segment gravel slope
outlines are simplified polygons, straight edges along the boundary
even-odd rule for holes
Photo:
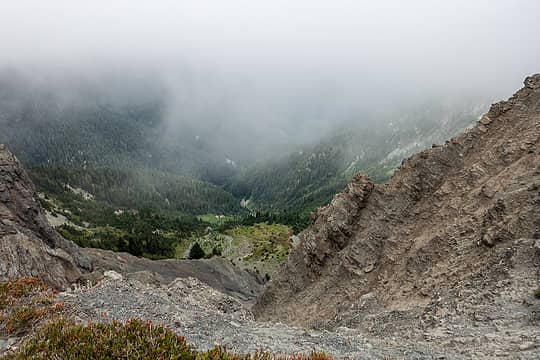
[[[202,350],[218,345],[226,345],[228,349],[242,353],[252,352],[262,349],[281,354],[308,353],[313,350],[324,351],[340,359],[371,359],[394,358],[421,359],[453,359],[459,356],[445,356],[443,352],[436,352],[426,344],[416,343],[403,344],[401,339],[396,338],[380,339],[363,335],[360,331],[344,328],[333,331],[306,329],[280,324],[254,321],[253,316],[243,303],[232,297],[221,293],[194,278],[179,278],[166,286],[147,284],[135,279],[127,279],[116,273],[108,273],[104,280],[93,288],[83,288],[59,294],[60,298],[72,308],[73,314],[83,322],[96,321],[128,320],[135,317],[166,325],[185,337],[187,341]]]

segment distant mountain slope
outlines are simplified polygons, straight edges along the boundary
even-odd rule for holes
[[[31,170],[34,181],[40,190],[55,195],[62,195],[66,190],[66,185],[83,189],[93,195],[96,200],[115,206],[123,208],[144,208],[161,210],[165,212],[177,212],[186,214],[199,215],[208,213],[229,214],[234,214],[241,211],[240,202],[229,193],[217,186],[197,179],[151,169],[130,169],[106,167],[88,167],[84,168],[55,166],[35,166]]]
[[[159,96],[149,91],[148,97],[129,99],[108,98],[103,94],[93,94],[100,89],[88,84],[69,95],[53,87],[49,90],[45,85],[35,86],[28,78],[0,71],[0,142],[7,144],[27,167],[40,190],[60,193],[67,184],[80,187],[115,206],[145,207],[185,212],[190,214],[217,213],[235,213],[240,210],[239,201],[217,186],[237,170],[227,162],[223,154],[218,154],[202,141],[186,134],[174,141],[163,141],[163,105]]]
[[[196,126],[197,113],[188,125],[182,123],[183,119],[171,120],[164,94],[154,89],[144,90],[145,82],[131,84],[130,88],[143,88],[138,93],[128,95],[107,88],[119,86],[109,79],[99,86],[88,80],[67,84],[60,81],[49,86],[19,74],[0,71],[0,142],[6,143],[29,169],[38,187],[43,190],[67,180],[87,191],[103,194],[102,198],[117,206],[131,206],[135,202],[166,209],[178,209],[195,214],[206,212],[238,212],[240,199],[251,199],[250,208],[268,212],[300,213],[305,219],[313,209],[328,202],[359,171],[366,171],[378,182],[384,182],[405,156],[439,142],[463,129],[479,116],[483,108],[481,102],[442,104],[436,101],[397,113],[366,116],[356,115],[330,133],[322,134],[319,141],[302,147],[288,156],[281,157],[289,149],[273,149],[278,159],[270,160],[270,153],[258,165],[249,160],[239,164],[229,157],[229,150],[235,148],[236,153],[260,153],[256,139],[246,139],[242,129],[231,128],[216,120],[221,126],[198,134]],[[162,187],[165,183],[173,186],[167,191]],[[236,132],[234,139],[223,138]],[[207,109],[213,114],[219,109]],[[130,201],[128,195],[139,199]]]
[[[335,133],[325,136],[318,144],[305,147],[290,156],[271,162],[266,162],[246,173],[242,181],[246,194],[256,205],[264,209],[293,209],[297,210],[310,209],[328,203],[334,194],[342,190],[353,176],[360,171],[368,173],[377,183],[386,181],[404,157],[437,143],[441,143],[473,123],[481,115],[484,108],[481,104],[459,105],[454,104],[450,106],[432,105],[397,115],[383,115],[375,121],[366,120],[362,126],[355,123],[344,124]]]
[[[218,182],[232,170],[230,165],[222,158],[205,150],[203,142],[184,138],[177,142],[169,145],[162,142],[159,133],[160,110],[158,104],[134,105],[119,108],[103,105],[87,108],[58,109],[52,104],[29,105],[23,103],[14,114],[0,114],[0,124],[3,130],[0,134],[0,140],[7,144],[20,156],[22,161],[29,166],[40,164],[49,164],[78,167],[111,166],[118,168],[150,168],[199,178],[203,180]],[[0,103],[0,112],[6,107]]]

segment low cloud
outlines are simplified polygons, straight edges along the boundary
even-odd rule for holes
[[[67,87],[66,94],[76,82],[91,84],[104,98],[139,99],[155,96],[165,98],[168,129],[191,129],[196,136],[203,136],[204,132],[221,131],[224,143],[239,140],[247,145],[262,144],[261,149],[276,148],[312,140],[339,122],[365,119],[364,115],[432,101],[479,98],[493,100],[509,96],[528,74],[539,71],[540,57],[540,3],[534,0],[498,1],[396,1],[324,1],[320,0],[276,1],[233,0],[227,1],[138,1],[116,0],[77,1],[67,0],[19,0],[0,3],[0,67],[16,69],[54,89]]]

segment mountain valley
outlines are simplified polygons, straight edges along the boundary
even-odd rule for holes
[[[365,174],[354,175],[340,194],[312,213],[307,228],[297,234],[280,213],[265,213],[249,206],[237,208],[225,214],[190,213],[181,208],[155,207],[151,209],[132,203],[122,204],[95,189],[117,191],[111,186],[119,179],[105,171],[102,178],[74,169],[51,176],[30,168],[43,189],[58,189],[39,195],[21,163],[5,146],[0,147],[1,281],[37,276],[61,291],[54,296],[54,306],[83,325],[92,322],[127,321],[134,317],[163,325],[186,338],[200,352],[222,345],[237,353],[252,353],[261,349],[278,355],[322,351],[335,358],[369,358],[400,357],[424,359],[498,358],[535,359],[540,341],[539,323],[540,219],[540,74],[526,78],[524,87],[508,100],[494,104],[475,125],[440,145],[434,145],[404,160],[386,183],[376,183]],[[168,247],[159,261],[135,256],[124,251],[156,259],[162,240],[187,236],[201,248],[204,259],[171,260]],[[25,350],[25,331],[14,333],[0,326],[6,356]],[[194,247],[174,241],[168,243],[180,257],[190,256]],[[65,178],[73,170],[86,185]],[[110,241],[100,249],[94,248],[98,238]],[[59,221],[57,234],[46,219]],[[27,332],[40,331],[39,320]],[[96,178],[110,180],[91,186]],[[142,241],[138,250],[131,241]],[[211,184],[220,192],[227,188]],[[59,234],[86,247],[79,247]]]
[[[192,245],[202,245],[205,257],[222,254],[238,263],[239,243],[246,244],[244,235],[230,240],[230,234],[249,233],[263,235],[251,245],[262,247],[258,257],[274,258],[270,267],[239,261],[267,278],[287,254],[285,233],[297,234],[308,226],[311,212],[330,201],[333,195],[342,190],[358,171],[366,171],[378,182],[385,182],[404,157],[454,135],[474,122],[486,107],[481,100],[443,103],[435,101],[419,107],[382,115],[358,115],[371,120],[345,122],[318,140],[290,147],[273,158],[249,157],[231,147],[227,150],[217,149],[215,144],[224,143],[219,134],[192,126],[170,131],[167,121],[168,106],[162,89],[142,82],[131,84],[145,89],[138,93],[120,96],[115,90],[102,90],[113,81],[107,78],[99,86],[90,81],[80,82],[78,87],[62,82],[52,89],[17,72],[4,71],[0,75],[0,125],[4,128],[0,135],[0,143],[5,143],[25,165],[40,195],[40,202],[54,225],[63,236],[81,246],[128,252],[134,255],[155,259],[188,257]]]

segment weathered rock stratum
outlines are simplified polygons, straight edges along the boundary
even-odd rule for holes
[[[311,226],[302,233],[286,264],[279,269],[254,307],[257,318],[315,327],[334,328],[341,326],[417,339],[439,339],[469,335],[462,341],[479,350],[474,338],[490,332],[501,332],[502,353],[539,346],[540,301],[533,296],[540,283],[540,140],[540,73],[527,78],[523,87],[507,101],[497,103],[471,128],[440,146],[436,145],[405,160],[388,183],[376,186],[365,175],[359,175],[327,206],[313,214]],[[514,331],[512,340],[503,331]]]
[[[26,276],[38,277],[59,288],[63,288],[79,279],[82,273],[89,272],[91,268],[90,260],[75,244],[62,238],[48,223],[38,201],[34,187],[28,175],[18,160],[5,146],[0,144],[0,281],[15,279]]]

